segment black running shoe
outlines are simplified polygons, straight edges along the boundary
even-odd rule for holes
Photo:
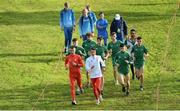
[[[72,105],[76,105],[78,104],[74,101],[72,101]]]
[[[126,94],[126,96],[129,96],[129,91],[127,91]]]
[[[84,93],[84,89],[80,89],[80,93],[83,94]]]
[[[125,87],[122,87],[122,92],[125,92],[126,91]]]

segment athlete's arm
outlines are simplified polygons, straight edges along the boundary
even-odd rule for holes
[[[144,53],[144,57],[146,60],[149,55],[148,53]]]
[[[86,71],[89,73],[91,69],[88,59],[87,59],[85,64],[86,68]]]
[[[104,59],[107,60],[109,56],[109,52],[108,51],[105,55]]]
[[[126,63],[131,64],[130,57],[130,56],[127,52],[128,55],[126,60],[125,61]]]
[[[69,65],[68,55],[65,59],[65,68],[68,69]]]
[[[112,49],[110,49],[109,52],[109,56],[113,55],[112,54]]]
[[[103,68],[104,66],[105,68],[105,63],[99,55],[100,62]]]
[[[148,55],[148,51],[144,46],[144,58],[147,59]]]

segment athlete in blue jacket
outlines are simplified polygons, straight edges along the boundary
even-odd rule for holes
[[[75,18],[73,10],[69,8],[69,5],[66,1],[64,4],[64,8],[65,9],[61,10],[60,15],[60,24],[61,30],[64,30],[65,42],[65,53],[66,53],[68,49],[71,44],[73,30],[75,30]]]
[[[97,19],[95,14],[92,10],[91,12],[90,5],[86,5],[86,9],[88,10],[88,14],[91,18],[93,22],[94,26],[96,23]]]
[[[86,8],[84,9],[83,9],[82,13],[83,13],[79,20],[79,30],[80,36],[83,40],[83,41],[87,40],[86,34],[89,33],[93,33],[94,35],[94,27],[93,22],[91,18],[88,14],[88,10]]]
[[[104,20],[104,13],[102,12],[99,13],[100,19],[98,19],[98,21],[96,23],[96,27],[98,31],[98,37],[102,37],[104,40],[104,45],[107,46],[108,32],[107,33],[108,22],[105,18]]]

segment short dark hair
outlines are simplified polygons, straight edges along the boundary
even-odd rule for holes
[[[116,34],[116,32],[112,32],[111,35],[111,36],[115,34]]]
[[[88,4],[87,3],[86,8],[89,12],[90,5]]]
[[[74,39],[71,41],[75,42],[79,40],[77,38],[72,38]]]
[[[101,41],[102,39],[102,37],[99,37],[96,39]]]
[[[130,32],[136,31],[135,32],[137,31],[135,29],[131,29]]]
[[[141,40],[142,38],[143,37],[139,36],[138,35],[137,40]]]
[[[101,12],[100,11],[99,16],[102,14],[103,14],[105,13]]]
[[[92,33],[86,33],[86,35],[87,37],[92,36]]]
[[[68,2],[66,2],[65,1],[64,6],[68,6]]]

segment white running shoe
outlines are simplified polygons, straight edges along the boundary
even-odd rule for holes
[[[100,100],[98,98],[96,101],[97,106],[98,105],[100,104]]]
[[[143,91],[144,90],[142,85],[141,87],[140,85],[140,91]]]
[[[77,103],[74,99],[74,101],[72,101],[72,105],[77,105]]]
[[[103,98],[101,94],[99,98],[100,102],[104,101],[103,100]]]
[[[120,85],[118,81],[118,79],[115,83],[115,85]]]

